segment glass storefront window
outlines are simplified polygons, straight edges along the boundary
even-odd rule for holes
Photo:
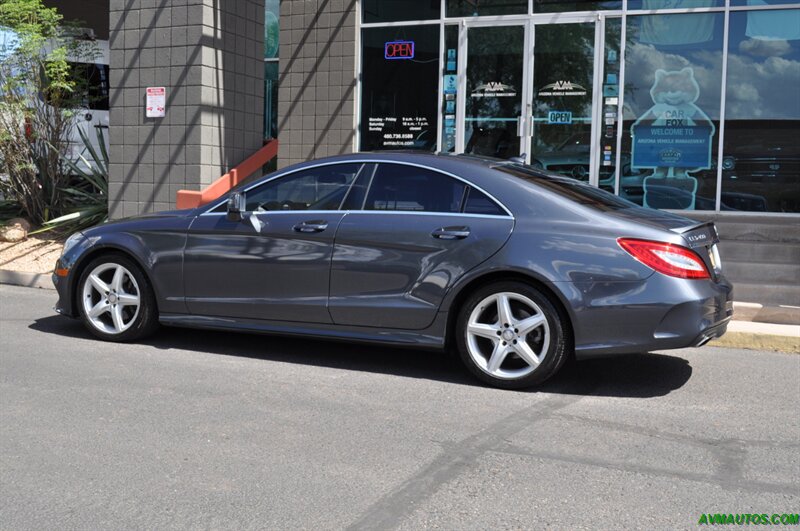
[[[436,148],[439,76],[440,36],[439,25],[418,25],[399,27],[365,28],[362,32],[362,65],[360,132],[360,151],[399,149],[411,149],[432,150]]]
[[[536,25],[534,33],[533,81],[534,85],[532,109],[533,127],[532,131],[531,164],[583,181],[589,181],[590,170],[593,88],[593,76],[595,29],[594,21],[574,24],[546,24]]]
[[[454,152],[456,145],[456,115],[458,83],[457,79],[458,57],[458,26],[451,25],[444,27],[445,37],[445,47],[442,62],[444,69],[442,84],[442,111],[443,117],[442,136],[439,150],[445,152]]]
[[[628,0],[628,10],[636,10],[640,9],[644,10],[665,9],[687,9],[709,7],[720,7],[724,5],[724,0]]]
[[[721,210],[800,213],[800,99],[797,88],[800,84],[800,9],[789,10],[743,11],[730,13],[725,129],[722,170]]]
[[[520,140],[519,121],[522,114],[522,100],[525,27],[520,25],[514,26],[474,27],[468,28],[465,105],[465,152],[480,155],[502,158],[509,158],[520,155]]]
[[[279,50],[279,28],[280,4],[279,0],[265,0],[265,13],[264,36],[264,59],[277,59]]]
[[[447,17],[475,16],[500,15],[519,14],[524,14],[528,12],[528,0],[522,0],[484,1],[476,0],[447,0],[446,7]]]
[[[277,138],[278,134],[277,127],[278,67],[278,61],[265,61],[264,66],[265,70],[264,75],[265,80],[264,95],[264,139]]]
[[[580,11],[611,10],[620,10],[622,7],[622,0],[597,0],[575,1],[549,0],[534,0],[533,5],[533,13],[540,13],[569,12]]]
[[[617,135],[619,122],[618,117],[619,111],[620,53],[622,20],[618,18],[608,18],[605,23],[605,48],[603,52],[602,113],[602,122],[599,138],[599,146],[594,147],[599,151],[599,187],[614,194],[616,188],[617,173],[616,169],[617,161]],[[626,167],[630,162],[629,157],[620,157],[620,164]]]
[[[279,34],[280,0],[265,0],[264,41],[264,115],[263,130],[265,139],[277,138],[277,112],[278,78]]]
[[[797,3],[797,0],[731,0],[730,5],[733,6],[756,6],[773,5],[777,5],[790,4]]]
[[[410,20],[421,20],[438,19],[440,16],[441,5],[440,0],[363,0],[363,22],[368,23],[405,21]]]
[[[630,154],[631,165],[623,168],[620,192],[623,197],[648,207],[665,209],[714,210],[716,205],[716,149],[718,142],[724,13],[711,13],[628,16],[626,52],[623,121],[623,154]]]

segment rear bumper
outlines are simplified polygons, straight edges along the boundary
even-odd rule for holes
[[[684,280],[656,274],[643,281],[576,286],[580,299],[577,314],[575,330],[576,358],[580,359],[601,356],[700,346],[724,334],[733,315],[733,286],[722,277],[715,282],[710,280]]]

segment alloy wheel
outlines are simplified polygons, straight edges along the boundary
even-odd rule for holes
[[[89,323],[99,331],[108,334],[120,334],[130,328],[136,320],[141,306],[141,294],[137,281],[129,270],[120,264],[109,262],[96,266],[85,279],[82,292],[82,301],[84,313]]]
[[[496,378],[505,379],[514,379],[523,378],[536,370],[544,360],[550,345],[550,328],[544,312],[540,306],[526,296],[512,292],[499,292],[486,297],[474,308],[469,317],[467,327],[467,350],[474,363],[484,372]]]

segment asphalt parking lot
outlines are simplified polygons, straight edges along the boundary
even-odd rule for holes
[[[76,528],[128,528],[405,529],[628,528],[673,529],[696,527],[702,513],[798,513],[800,505],[800,355],[704,347],[580,363],[538,391],[514,392],[483,388],[443,354],[308,340],[165,328],[145,344],[117,345],[93,340],[79,323],[52,314],[55,292],[0,285],[0,527],[7,529]]]

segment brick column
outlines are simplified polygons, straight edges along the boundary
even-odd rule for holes
[[[263,64],[264,0],[110,0],[110,178],[110,216],[115,218],[174,207],[176,192],[180,189],[201,189],[262,146],[263,133],[264,69]],[[162,118],[145,118],[145,87],[166,86],[166,116]]]
[[[285,0],[281,2],[280,27],[280,65],[278,107],[278,135],[280,142],[278,162],[281,167],[309,159],[353,151],[356,78],[356,28],[357,0]]]

